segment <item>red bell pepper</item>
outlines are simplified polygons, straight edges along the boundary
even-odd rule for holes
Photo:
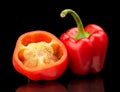
[[[100,72],[103,68],[106,54],[108,42],[108,37],[104,30],[99,26],[95,24],[90,24],[88,25],[84,28],[79,16],[78,15],[76,12],[70,9],[66,9],[61,12],[61,17],[65,17],[68,13],[72,15],[76,22],[77,26],[77,27],[70,28],[70,29],[65,32],[66,33],[61,34],[60,39],[63,42],[67,49],[69,56],[70,61],[69,64],[71,69],[73,73],[83,75],[90,73],[88,72],[96,73]]]
[[[38,80],[52,80],[57,78],[61,76],[65,70],[67,66],[68,60],[67,51],[64,45],[57,37],[50,33],[46,31],[38,30],[34,31],[25,33],[18,38],[14,51],[13,56],[13,65],[16,70],[17,71],[22,74],[28,77],[29,79],[37,81]]]

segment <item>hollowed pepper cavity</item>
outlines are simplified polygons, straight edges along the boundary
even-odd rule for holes
[[[52,34],[46,31],[43,31],[39,30],[37,31],[29,32],[22,35],[21,35],[17,41],[13,56],[13,65],[18,72],[22,74],[27,76],[29,79],[34,80],[39,80],[43,79],[48,80],[52,80],[57,78],[62,75],[62,74],[65,70],[66,69],[68,60],[67,51],[63,43],[56,37]]]

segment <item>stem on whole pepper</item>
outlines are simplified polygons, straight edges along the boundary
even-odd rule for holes
[[[77,39],[77,40],[81,38],[88,37],[89,36],[89,32],[85,32],[84,29],[82,22],[79,16],[76,12],[71,9],[66,9],[62,11],[60,15],[62,18],[65,17],[68,13],[71,14],[76,22],[78,30],[78,32],[76,36],[75,35],[75,39]]]

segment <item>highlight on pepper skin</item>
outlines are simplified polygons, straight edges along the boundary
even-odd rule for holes
[[[35,31],[29,32],[24,34],[19,37],[16,43],[15,49],[13,55],[13,65],[16,70],[20,73],[28,77],[29,79],[34,80],[52,80],[57,78],[61,76],[67,67],[68,60],[67,51],[64,45],[57,37],[50,33],[46,31],[38,30],[40,31]]]

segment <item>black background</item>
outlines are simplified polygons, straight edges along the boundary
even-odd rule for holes
[[[25,3],[26,2],[8,2],[3,3],[3,7],[1,9],[1,15],[0,20],[1,20],[0,41],[0,53],[1,51],[0,58],[0,80],[2,85],[1,88],[6,91],[11,92],[11,91],[15,92],[16,89],[20,86],[27,83],[27,78],[24,76],[20,74],[15,71],[12,65],[12,56],[16,42],[19,36],[26,32],[40,29],[41,30],[45,30],[50,32],[57,36],[59,38],[62,33],[66,31],[66,30],[75,26],[76,26],[75,22],[72,16],[68,16],[64,19],[60,18],[60,13],[62,10],[67,8],[75,10],[79,15],[82,20],[84,26],[85,26],[92,23],[97,24],[103,28],[106,32],[108,35],[109,40],[106,57],[105,64],[103,69],[99,74],[95,75],[88,75],[83,77],[72,74],[69,68],[65,71],[65,73],[58,79],[54,81],[56,81],[61,83],[67,88],[69,81],[73,80],[77,78],[86,78],[88,79],[92,77],[101,76],[104,82],[104,86],[105,92],[114,92],[113,84],[115,81],[113,77],[117,79],[117,75],[115,72],[118,68],[116,65],[118,64],[118,60],[116,58],[117,54],[115,54],[117,50],[116,48],[115,40],[117,39],[117,35],[115,32],[119,31],[114,29],[117,27],[113,26],[116,24],[115,19],[117,17],[116,12],[117,11],[116,7],[112,8],[110,2],[106,3],[101,1],[94,1],[96,2],[88,1],[90,2],[86,1],[85,2],[78,0],[65,0],[61,1],[55,0],[57,1],[49,0],[43,0],[45,1],[34,2],[30,1]],[[113,2],[112,6],[115,6]],[[3,88],[5,87],[6,89]]]

